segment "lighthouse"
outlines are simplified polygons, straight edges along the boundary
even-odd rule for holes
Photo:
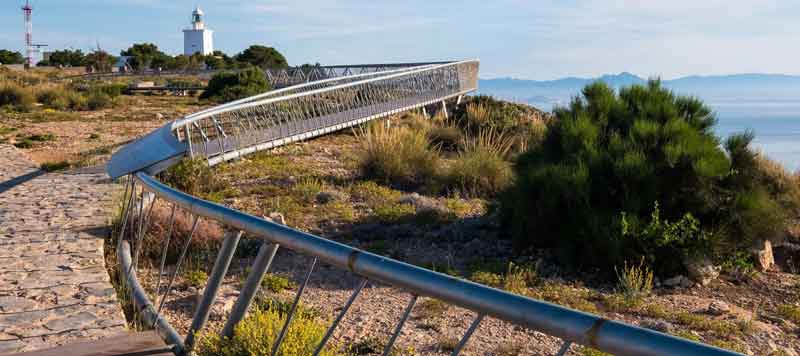
[[[204,13],[198,6],[192,13],[191,28],[184,29],[184,54],[188,56],[198,53],[205,55],[211,54],[213,51],[213,31],[206,28],[203,19]]]

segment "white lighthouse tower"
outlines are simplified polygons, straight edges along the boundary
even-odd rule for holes
[[[192,12],[192,27],[188,29],[183,30],[184,34],[184,54],[190,56],[198,52],[204,55],[212,54],[213,50],[213,31],[206,28],[203,19],[204,12],[198,7]]]

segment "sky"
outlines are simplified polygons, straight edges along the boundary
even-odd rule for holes
[[[689,75],[709,75],[743,73],[771,73],[800,74],[800,0],[548,0],[252,0],[246,1],[210,0],[34,0],[34,42],[49,44],[49,49],[72,48],[89,51],[98,45],[115,54],[134,43],[153,42],[167,53],[178,54],[182,51],[182,29],[189,26],[191,12],[197,4],[205,11],[207,27],[214,30],[214,47],[232,55],[252,44],[270,45],[282,52],[291,64],[313,63],[344,64],[466,59],[480,58],[482,78],[509,77],[544,80],[569,76],[590,77],[626,71],[645,77],[658,76],[667,79]],[[0,0],[0,48],[24,51],[22,0]]]

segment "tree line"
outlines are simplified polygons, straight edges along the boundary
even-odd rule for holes
[[[289,66],[285,57],[277,49],[260,45],[253,45],[232,57],[221,51],[215,51],[208,55],[197,53],[191,56],[183,55],[172,56],[161,51],[154,43],[138,43],[120,52],[120,56],[129,57],[127,64],[133,70],[155,69],[168,70],[217,69],[236,69],[254,66],[265,68],[285,68]],[[51,52],[48,59],[38,62],[37,66],[91,67],[94,71],[107,72],[119,61],[118,57],[100,49],[87,53],[79,49],[65,49]],[[25,59],[21,53],[0,48],[0,64],[23,64]]]

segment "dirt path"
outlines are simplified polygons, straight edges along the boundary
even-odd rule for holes
[[[47,348],[75,341],[99,338],[125,331],[125,319],[104,265],[103,252],[103,238],[107,232],[109,205],[114,187],[103,172],[88,170],[58,173],[45,173],[13,146],[0,145],[0,354]]]

